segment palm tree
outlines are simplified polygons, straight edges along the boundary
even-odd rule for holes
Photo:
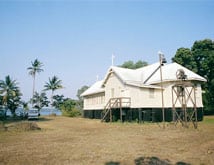
[[[41,109],[46,106],[47,107],[49,103],[48,99],[46,95],[47,94],[43,92],[41,93],[35,92],[33,98],[30,100],[33,106],[33,108],[34,108],[38,109],[39,113]]]
[[[29,70],[29,74],[33,77],[33,89],[32,98],[35,92],[35,79],[36,73],[39,73],[43,71],[44,70],[40,68],[44,65],[37,59],[35,59],[33,63],[32,61],[31,64],[33,66],[26,68]]]
[[[53,78],[49,78],[49,82],[46,82],[45,86],[44,84],[45,89],[43,90],[47,90],[45,91],[50,90],[52,91],[51,96],[51,106],[53,103],[53,97],[54,91],[58,89],[63,88],[62,84],[61,86],[62,81],[57,78],[59,77],[56,76],[51,77]]]
[[[17,86],[18,84],[16,80],[12,80],[9,75],[5,77],[5,82],[4,80],[0,80],[0,94],[2,98],[2,103],[0,103],[10,109],[13,115],[15,114],[15,109],[19,106],[20,102],[20,96],[22,95],[20,91],[18,86]]]

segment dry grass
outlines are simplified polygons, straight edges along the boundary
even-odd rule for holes
[[[30,131],[0,131],[0,164],[18,164],[22,165],[37,164],[76,164],[85,165],[89,164],[96,165],[125,165],[162,164],[214,164],[214,122],[214,117],[209,117],[203,122],[199,124],[199,128],[196,130],[192,128],[183,128],[179,126],[175,128],[170,123],[165,129],[161,128],[156,124],[116,123],[102,123],[98,120],[94,120],[78,118],[56,117],[48,117],[35,122],[42,130]]]

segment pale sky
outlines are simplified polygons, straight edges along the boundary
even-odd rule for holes
[[[158,61],[158,51],[162,51],[165,55],[166,59],[170,63],[178,48],[183,47],[191,48],[195,40],[202,40],[206,38],[214,40],[214,1],[204,0],[177,0],[173,1],[167,0],[138,0],[134,1],[124,0],[106,0],[98,1],[94,0],[76,1],[69,0],[65,1],[52,0],[39,1],[35,0],[31,1],[20,0],[0,0],[0,79],[4,79],[8,75],[17,80],[23,94],[23,100],[28,101],[32,94],[32,78],[28,73],[27,69],[36,58],[44,64],[43,70],[45,71],[36,76],[36,91],[40,92],[48,78],[55,75],[61,79],[65,88],[55,93],[62,94],[66,97],[75,98],[78,89],[85,85],[91,86],[96,80],[98,75],[102,80],[111,64],[111,57],[113,52],[115,57],[114,64],[119,65],[128,60],[136,61],[140,60],[148,62],[150,64]]]

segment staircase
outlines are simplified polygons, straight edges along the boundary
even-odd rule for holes
[[[108,121],[112,122],[112,110],[115,109],[120,109],[121,113],[121,118],[122,116],[122,108],[123,108],[127,107],[126,108],[131,106],[131,98],[127,97],[120,97],[118,98],[113,98],[109,99],[109,100],[104,108],[103,113],[102,111],[102,116],[103,116],[101,120],[102,122],[104,121]]]

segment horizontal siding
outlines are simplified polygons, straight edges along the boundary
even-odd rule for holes
[[[130,97],[131,99],[131,108],[161,108],[162,106],[162,100],[161,89],[142,88],[124,84],[114,73],[111,73],[108,78],[105,85],[105,92],[85,97],[84,98],[84,109],[87,110],[95,110],[104,109],[105,104],[106,105],[110,98],[126,97]],[[176,84],[172,82],[166,82],[168,83],[163,83],[163,87],[164,89],[163,93],[164,97],[164,107],[169,108],[173,106],[172,91],[172,86]],[[196,97],[196,106],[199,107],[203,107],[202,100],[202,93],[200,84],[198,84],[195,91]],[[187,107],[192,107],[194,106],[190,98],[187,102]],[[181,107],[181,104],[178,100],[175,106],[176,107]],[[191,97],[194,101],[194,96],[192,92]],[[174,94],[174,99],[175,101],[176,97]],[[189,92],[192,89],[188,88]],[[161,85],[159,84],[155,84],[159,86]]]
[[[92,95],[85,97],[84,98],[84,110],[90,110],[99,109],[103,109],[105,105],[105,94],[103,93],[99,93],[97,94]]]

